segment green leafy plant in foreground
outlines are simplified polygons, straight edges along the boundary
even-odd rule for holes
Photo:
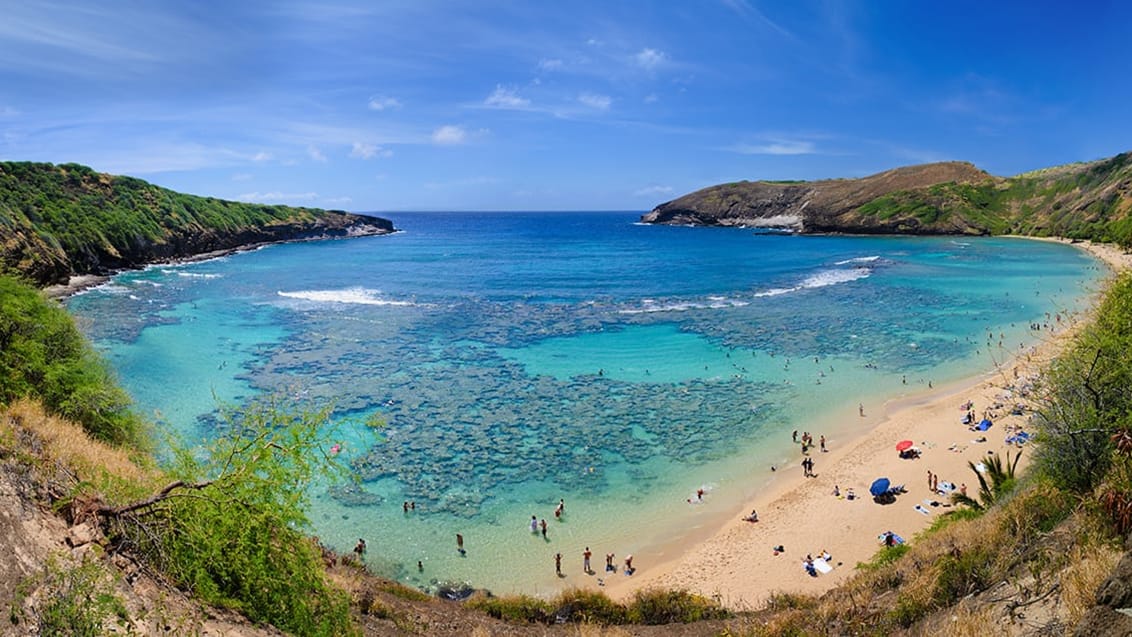
[[[326,582],[320,547],[304,533],[309,525],[305,515],[311,483],[316,477],[339,478],[343,471],[330,454],[329,408],[316,411],[296,411],[269,400],[254,404],[228,419],[225,434],[210,444],[202,460],[187,448],[178,449],[171,473],[177,479],[147,500],[101,510],[124,548],[134,550],[181,585],[211,603],[235,608],[253,619],[299,635],[353,635],[347,595]]]

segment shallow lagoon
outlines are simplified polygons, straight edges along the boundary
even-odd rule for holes
[[[312,512],[313,532],[343,551],[365,536],[373,569],[420,586],[438,579],[461,579],[499,591],[548,592],[579,577],[582,547],[620,555],[695,534],[740,511],[742,501],[770,481],[769,465],[796,461],[788,432],[820,421],[834,444],[857,428],[856,406],[985,370],[1041,336],[1027,327],[1079,307],[1102,273],[1091,259],[1067,245],[1011,239],[805,237],[762,235],[742,229],[699,229],[639,226],[632,213],[393,214],[402,233],[387,237],[277,246],[202,263],[125,273],[106,286],[72,298],[68,306],[108,356],[143,409],[189,440],[210,436],[217,399],[234,403],[267,390],[335,402],[342,417],[380,414],[389,424],[380,441],[350,423],[339,426],[344,452],[362,481],[359,488],[319,487]],[[549,540],[530,534],[526,526],[532,514],[550,521]],[[566,582],[553,577],[553,554],[565,555]],[[685,501],[701,486],[709,493],[704,505]],[[466,537],[467,557],[455,552],[455,532]],[[551,514],[560,497],[567,502],[561,521]],[[418,503],[414,513],[401,512],[405,499]]]

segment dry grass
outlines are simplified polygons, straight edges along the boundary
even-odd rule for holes
[[[1066,622],[1070,625],[1076,625],[1084,615],[1096,602],[1096,593],[1099,587],[1112,572],[1116,564],[1122,556],[1122,552],[1113,546],[1102,545],[1073,546],[1069,559],[1069,565],[1062,574],[1061,583],[1062,587],[1060,599],[1064,612]]]
[[[997,609],[987,606],[979,606],[966,603],[960,603],[951,609],[946,618],[936,624],[932,628],[931,634],[940,637],[985,637],[989,635],[1002,634],[1004,629],[999,622]]]
[[[74,474],[78,481],[90,483],[109,495],[121,489],[136,489],[141,486],[155,484],[160,478],[160,473],[150,466],[144,466],[128,452],[94,440],[78,425],[47,413],[37,401],[21,399],[14,402],[0,414],[0,427],[4,440],[18,440],[26,432],[40,443],[33,446],[34,454],[48,465],[61,465]]]
[[[577,637],[631,637],[631,633],[624,629],[616,626],[606,627],[590,624],[582,624],[576,626],[573,634]]]

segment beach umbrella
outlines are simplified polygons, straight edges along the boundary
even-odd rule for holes
[[[896,444],[896,449],[898,452],[902,452],[912,447],[915,443],[911,440],[902,440]]]
[[[881,477],[874,481],[870,487],[870,493],[874,496],[878,496],[888,492],[890,485],[890,479]]]

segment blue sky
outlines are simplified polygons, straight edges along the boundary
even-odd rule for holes
[[[222,198],[370,211],[423,210],[643,210],[706,185],[743,179],[812,179],[859,176],[914,163],[960,158],[1000,176],[1132,150],[1132,2],[759,2],[748,0],[595,1],[171,2],[48,2],[0,0],[0,159],[83,163],[103,172],[134,175],[177,190]]]

